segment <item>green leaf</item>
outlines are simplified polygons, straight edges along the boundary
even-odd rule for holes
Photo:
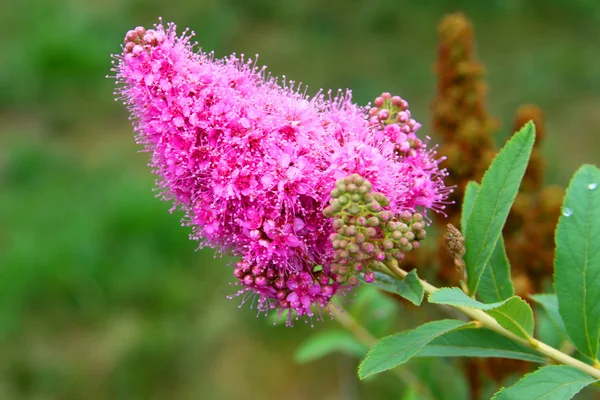
[[[514,135],[495,158],[482,180],[481,186],[475,198],[472,210],[469,216],[465,234],[465,245],[466,249],[465,260],[468,276],[468,285],[470,294],[474,295],[477,291],[482,274],[501,234],[502,229],[516,195],[530,156],[535,137],[535,126],[530,122]]]
[[[566,337],[567,337],[565,325],[561,316],[559,312],[558,300],[556,294],[537,294],[529,296],[532,300],[541,305],[552,322],[559,331]]]
[[[294,360],[299,363],[307,363],[316,360],[334,352],[340,352],[359,357],[364,357],[367,351],[367,347],[358,342],[348,331],[335,329],[337,330],[329,330],[320,332],[310,337],[302,343],[295,353]]]
[[[501,235],[498,240],[486,267],[482,273],[479,285],[479,296],[483,302],[498,302],[508,299],[514,295],[514,288],[510,272],[510,264],[505,249],[504,240]]]
[[[575,368],[568,366],[547,366],[539,369],[534,372],[527,375],[518,381],[512,387],[504,388],[496,393],[492,400],[566,400],[570,399],[585,387],[594,382],[595,379],[583,372]]]
[[[458,288],[442,288],[429,295],[429,302],[437,304],[442,304],[474,308],[486,311],[490,315],[496,319],[500,325],[514,334],[526,339],[533,334],[534,323],[533,312],[529,305],[525,301],[519,297],[515,296],[500,302],[485,304],[471,298]]]
[[[412,269],[403,280],[399,281],[383,273],[378,272],[374,272],[375,276],[375,280],[371,283],[365,283],[368,285],[373,286],[379,289],[390,293],[399,295],[416,305],[420,305],[424,296],[424,289],[420,280],[417,275],[416,270]],[[364,274],[359,277],[364,281]]]
[[[461,231],[464,235],[467,229],[467,225],[468,219],[471,213],[476,195],[480,187],[478,183],[474,181],[469,181],[466,186],[464,195],[463,199],[461,215]]]
[[[506,252],[502,235],[500,235],[488,262],[482,273],[479,285],[479,296],[483,302],[489,303],[502,301],[514,295],[514,289],[510,274],[510,264]],[[475,181],[471,181],[466,185],[461,217],[461,228],[463,233],[467,232],[468,219],[472,210],[475,198],[480,186]]]
[[[499,307],[488,310],[487,313],[496,319],[500,325],[516,335],[526,339],[532,337],[534,330],[534,320],[533,311],[527,302],[518,296],[515,296],[508,299],[501,305]]]
[[[456,306],[469,307],[484,310],[488,310],[502,305],[504,302],[485,304],[474,299],[465,294],[461,289],[453,287],[454,288],[441,288],[430,294],[428,298],[430,303]]]
[[[491,357],[516,359],[540,363],[545,363],[547,360],[543,357],[539,356],[536,352],[501,335],[485,328],[477,329],[464,329],[450,332],[433,340],[422,349],[417,355],[417,357]]]
[[[413,357],[427,344],[440,335],[467,325],[467,322],[456,320],[439,320],[424,324],[412,330],[407,331],[387,337],[381,340],[370,349],[366,357],[361,363],[359,367],[359,375],[360,379],[388,370],[404,363]]]
[[[559,220],[556,232],[555,287],[559,305],[559,310],[570,338],[578,350],[589,357],[596,359],[598,354],[600,335],[600,268],[600,188],[600,170],[594,166],[584,165],[574,175],[567,190],[563,205],[563,213]]]
[[[416,305],[420,305],[423,299],[425,291],[423,285],[418,277],[415,269],[412,269],[407,275],[404,279],[397,284],[397,293],[404,298]]]

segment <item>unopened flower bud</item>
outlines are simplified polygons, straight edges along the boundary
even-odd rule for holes
[[[367,219],[367,224],[372,227],[376,227],[379,226],[380,222],[378,217],[372,216]]]
[[[364,251],[369,254],[374,252],[375,250],[375,248],[373,244],[368,242],[366,242],[362,244],[363,251]]]
[[[256,285],[260,287],[265,286],[267,283],[267,278],[263,276],[257,276],[255,280]]]
[[[410,231],[404,233],[403,237],[410,241],[414,240],[415,239],[415,235],[414,232]]]
[[[337,200],[338,203],[339,201],[339,204],[344,205],[348,204],[350,201],[349,196],[345,195],[341,195]]]
[[[394,243],[389,239],[385,239],[382,243],[382,245],[385,250],[389,250],[393,248],[394,247]]]
[[[341,220],[342,219],[336,218],[333,223],[333,227],[336,231],[342,229],[345,225],[345,223]]]
[[[416,232],[422,230],[424,228],[424,224],[421,222],[417,222],[412,224],[412,230]]]
[[[375,278],[375,276],[373,272],[371,271],[369,271],[364,274],[364,278],[365,282],[370,283],[374,282]]]
[[[357,233],[357,234],[355,238],[355,242],[359,244],[363,243],[366,239],[365,235],[361,233]]]
[[[135,30],[129,30],[126,34],[125,39],[126,37],[127,41],[135,41],[138,39],[138,35]]]
[[[423,215],[420,213],[415,213],[412,217],[413,222],[418,222],[423,221]]]
[[[361,211],[359,206],[355,204],[352,204],[347,210],[349,214],[354,215],[358,215],[360,212]]]
[[[353,193],[350,197],[351,201],[357,203],[361,201],[362,197],[360,193]]]
[[[348,284],[352,286],[354,286],[358,284],[359,282],[358,278],[356,276],[352,275],[353,276],[348,277]]]
[[[365,232],[367,237],[370,238],[375,238],[377,235],[377,231],[375,228],[371,227],[370,227],[365,230]]]
[[[254,283],[254,279],[252,275],[248,274],[243,279],[244,284],[249,286],[253,284]]]
[[[382,97],[377,97],[374,101],[374,105],[377,107],[382,107],[385,101],[386,100]]]

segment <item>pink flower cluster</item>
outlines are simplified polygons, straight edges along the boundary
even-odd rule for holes
[[[389,210],[394,213],[441,208],[448,191],[441,182],[446,172],[438,168],[439,161],[414,134],[420,125],[411,118],[405,100],[383,93],[371,110],[352,104],[350,92],[326,96],[320,93],[310,98],[296,90],[293,82],[280,82],[268,76],[252,60],[234,55],[221,59],[194,50],[188,34],[176,36],[175,25],[158,25],[153,29],[137,28],[127,33],[122,54],[116,56],[116,77],[121,86],[118,93],[131,112],[138,141],[151,153],[151,164],[164,198],[186,212],[185,222],[193,227],[195,239],[239,257],[234,273],[246,293],[258,294],[258,309],[291,309],[298,315],[313,316],[313,305],[324,307],[342,287],[330,267],[334,253],[329,240],[333,222],[322,215],[337,179],[356,173],[369,180],[375,189],[392,199]]]

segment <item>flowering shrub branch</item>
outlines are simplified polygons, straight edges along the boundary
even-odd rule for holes
[[[244,303],[250,299],[260,312],[286,314],[288,326],[296,319],[322,319],[324,310],[337,317],[372,348],[358,369],[361,379],[395,367],[417,356],[505,357],[541,363],[551,360],[562,365],[543,367],[496,394],[495,399],[566,399],[600,378],[598,355],[600,344],[600,296],[595,285],[600,273],[600,190],[600,169],[585,165],[572,179],[556,234],[555,293],[535,299],[546,308],[580,354],[581,361],[534,338],[535,319],[532,308],[515,291],[501,234],[527,167],[536,136],[532,122],[519,131],[495,157],[480,183],[470,182],[465,186],[460,229],[451,229],[446,244],[461,275],[460,287],[439,289],[398,266],[405,254],[421,247],[433,212],[443,216],[450,189],[443,182],[448,172],[439,165],[445,159],[427,147],[429,139],[416,136],[421,125],[413,119],[405,99],[383,92],[369,108],[353,104],[350,91],[306,96],[294,82],[272,78],[255,61],[234,55],[221,59],[195,49],[188,31],[177,37],[175,25],[157,24],[153,30],[139,27],[126,33],[122,52],[115,56],[115,77],[120,85],[117,94],[130,110],[138,142],[145,146],[163,198],[186,213],[182,223],[193,228],[193,240],[240,258],[232,271]],[[450,306],[471,318],[472,322],[456,319],[436,320],[374,343],[373,337],[334,307],[333,299],[361,285],[370,285],[390,291],[419,306],[426,295],[429,302]],[[413,374],[405,371],[400,376],[429,397]]]

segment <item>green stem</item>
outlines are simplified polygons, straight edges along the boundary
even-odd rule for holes
[[[345,310],[339,305],[331,305],[329,310],[336,321],[353,334],[356,339],[368,347],[371,347],[377,343],[378,339],[371,335],[366,328],[361,325],[351,316],[349,312]],[[433,397],[428,387],[421,383],[416,375],[406,368],[402,367],[397,367],[392,370],[404,384],[405,383],[409,387],[414,388],[423,398],[432,399]]]
[[[559,363],[576,368],[584,372],[597,379],[600,379],[600,370],[574,358],[534,338],[524,339],[514,334],[503,327],[492,317],[483,311],[467,307],[457,306],[451,306],[477,321],[483,326],[499,334],[534,350]],[[395,261],[386,263],[386,266],[398,277],[402,279],[409,273],[399,267]],[[438,290],[438,288],[421,279],[421,282],[426,292],[430,294]]]

